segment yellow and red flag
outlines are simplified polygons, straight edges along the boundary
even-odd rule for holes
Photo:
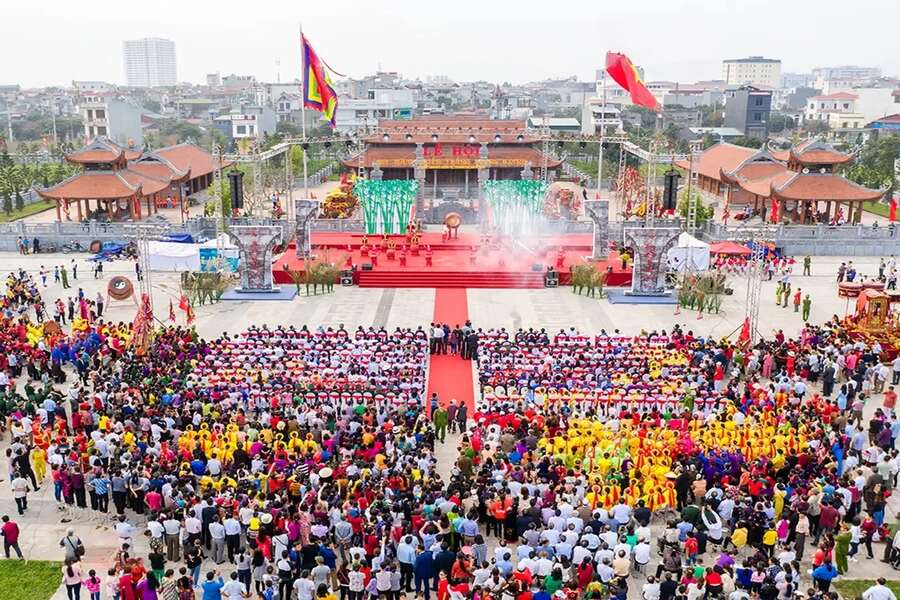
[[[643,83],[637,70],[626,55],[618,53],[608,52],[606,59],[606,70],[615,82],[631,93],[632,103],[654,110],[661,110],[660,104]]]
[[[332,85],[327,66],[318,56],[309,43],[304,34],[302,38],[302,49],[304,70],[303,83],[304,96],[303,98],[304,106],[323,113],[333,129],[336,125],[335,118],[338,101],[338,97]]]

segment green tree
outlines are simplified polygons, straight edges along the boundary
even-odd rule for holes
[[[781,133],[787,130],[791,130],[797,125],[791,116],[781,113],[773,113],[770,114],[769,121],[769,130],[773,133]]]
[[[8,215],[13,211],[13,204],[10,195],[6,192],[4,192],[3,195],[2,207],[4,212]]]
[[[145,99],[142,103],[143,107],[150,111],[154,113],[160,113],[162,109],[161,103],[155,100],[151,99]]]
[[[889,187],[894,191],[899,183],[894,181],[894,160],[900,157],[900,136],[880,136],[870,140],[863,149],[855,163],[844,170],[844,174],[852,180],[864,186],[877,189]]]
[[[729,142],[735,145],[751,148],[760,149],[763,145],[763,140],[755,137],[741,136],[729,140]]]
[[[22,210],[24,206],[24,200],[22,196],[20,191],[17,190],[15,193],[15,209],[18,211]]]
[[[699,227],[714,216],[714,209],[705,205],[702,200],[700,192],[696,189],[692,189],[690,195],[690,201],[696,204],[696,223]],[[679,191],[678,198],[678,212],[681,217],[687,219],[689,207],[688,190],[686,186]]]

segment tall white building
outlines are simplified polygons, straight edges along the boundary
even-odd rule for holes
[[[133,87],[152,87],[175,86],[177,82],[175,47],[174,42],[160,38],[144,38],[136,40],[128,40],[123,42],[124,63],[126,78],[126,85]]]
[[[747,84],[775,89],[780,87],[781,81],[781,61],[776,59],[768,59],[757,55],[746,58],[722,60],[722,78],[728,86],[741,86]]]

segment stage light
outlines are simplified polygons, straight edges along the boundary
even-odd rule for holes
[[[405,136],[406,141],[412,141],[413,137],[411,133],[407,133]]]
[[[431,139],[433,142],[437,142],[438,140],[438,134],[434,133],[433,135],[432,133]]]
[[[310,145],[308,145],[310,144],[305,142],[301,144],[301,148],[304,150],[308,150]]]
[[[474,135],[470,135],[468,139],[469,144],[475,144],[476,142],[476,138]]]
[[[330,148],[331,146],[332,145],[330,141],[326,141],[324,144],[325,149],[326,148]]]
[[[516,140],[518,143],[522,143],[524,140],[524,136],[520,134],[520,135],[517,136]]]
[[[345,141],[345,146],[349,147],[353,145],[354,141],[349,139]]]
[[[383,137],[383,141],[387,143],[390,139],[390,135],[388,133],[384,133]]]
[[[494,137],[494,143],[500,143],[502,139],[500,135],[498,134],[497,133]]]
[[[587,144],[586,143],[585,141],[581,141],[580,143],[579,141],[579,146],[581,149],[585,149]]]
[[[556,145],[557,145],[557,148],[561,150],[564,146],[564,142],[560,141],[558,141]]]

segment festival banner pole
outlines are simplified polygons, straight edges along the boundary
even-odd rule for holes
[[[300,27],[301,43],[303,51],[301,53],[301,113],[302,133],[303,143],[306,147],[301,146],[302,152],[303,173],[304,183],[304,199],[310,199],[308,180],[308,170],[307,155],[308,149],[306,116],[305,105],[306,91],[306,82],[309,66],[306,61],[305,43],[301,22]]]

